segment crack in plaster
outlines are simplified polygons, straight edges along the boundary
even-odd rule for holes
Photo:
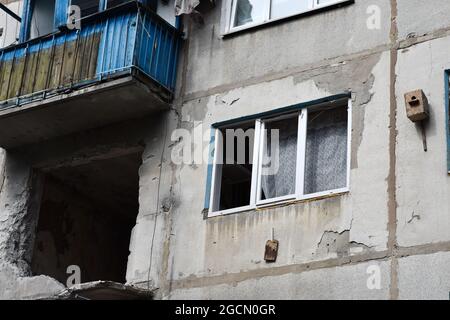
[[[317,246],[316,254],[326,254],[335,253],[338,257],[342,257],[350,255],[355,249],[359,251],[364,251],[369,250],[373,247],[354,241],[350,241],[350,230],[345,230],[341,232],[329,231],[325,231],[322,236]]]

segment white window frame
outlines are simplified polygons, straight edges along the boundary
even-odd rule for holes
[[[308,113],[310,109],[316,110],[316,106],[312,106],[280,116],[275,115],[270,117],[255,119],[255,133],[253,149],[253,161],[251,183],[250,201],[249,205],[220,211],[216,209],[220,200],[220,191],[221,167],[218,163],[218,159],[223,158],[223,135],[220,128],[215,129],[213,166],[212,175],[208,217],[212,217],[231,214],[253,210],[270,206],[319,198],[346,193],[350,191],[351,152],[352,112],[352,102],[350,97],[347,102],[347,159],[346,172],[347,178],[345,187],[311,194],[304,194],[304,173],[306,158],[306,145]],[[295,194],[270,199],[260,200],[261,196],[261,175],[264,145],[264,130],[265,122],[277,120],[282,117],[287,118],[298,116],[297,154]],[[339,106],[336,108],[343,108],[346,106]]]
[[[265,1],[265,9],[264,7],[265,15],[263,21],[255,22],[247,24],[240,26],[234,26],[234,20],[235,22],[237,0],[229,0],[230,15],[228,22],[228,26],[226,34],[233,33],[238,31],[256,27],[264,24],[289,18],[297,15],[302,14],[341,3],[347,2],[350,0],[333,0],[329,3],[319,4],[319,0],[308,0],[308,9],[293,13],[282,17],[276,18],[271,19],[271,6],[272,0],[257,0],[260,1]]]

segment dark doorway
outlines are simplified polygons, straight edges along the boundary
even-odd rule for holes
[[[139,207],[138,197],[139,187],[139,177],[138,172],[141,162],[141,153],[135,153],[110,159],[93,161],[82,165],[55,169],[44,173],[44,183],[32,263],[33,274],[44,274],[52,277],[65,284],[70,274],[67,274],[67,268],[72,265],[80,266],[81,274],[81,282],[86,282],[98,280],[107,280],[119,282],[125,282],[127,264],[131,231],[134,226]]]

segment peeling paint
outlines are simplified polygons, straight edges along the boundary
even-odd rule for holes
[[[335,253],[339,257],[347,256],[351,254],[352,250],[354,252],[356,247],[362,251],[371,249],[372,248],[364,244],[355,242],[350,240],[350,230],[346,230],[340,233],[332,231],[328,231],[324,232],[320,241],[317,246],[317,255],[322,255],[326,254]]]

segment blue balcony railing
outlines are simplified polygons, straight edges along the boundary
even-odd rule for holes
[[[0,109],[10,105],[19,105],[97,83],[129,74],[137,74],[142,75],[157,88],[161,97],[167,100],[171,98],[175,87],[178,52],[182,41],[180,31],[168,23],[149,9],[136,2],[130,2],[85,18],[81,22],[81,29],[61,31],[0,50]]]

